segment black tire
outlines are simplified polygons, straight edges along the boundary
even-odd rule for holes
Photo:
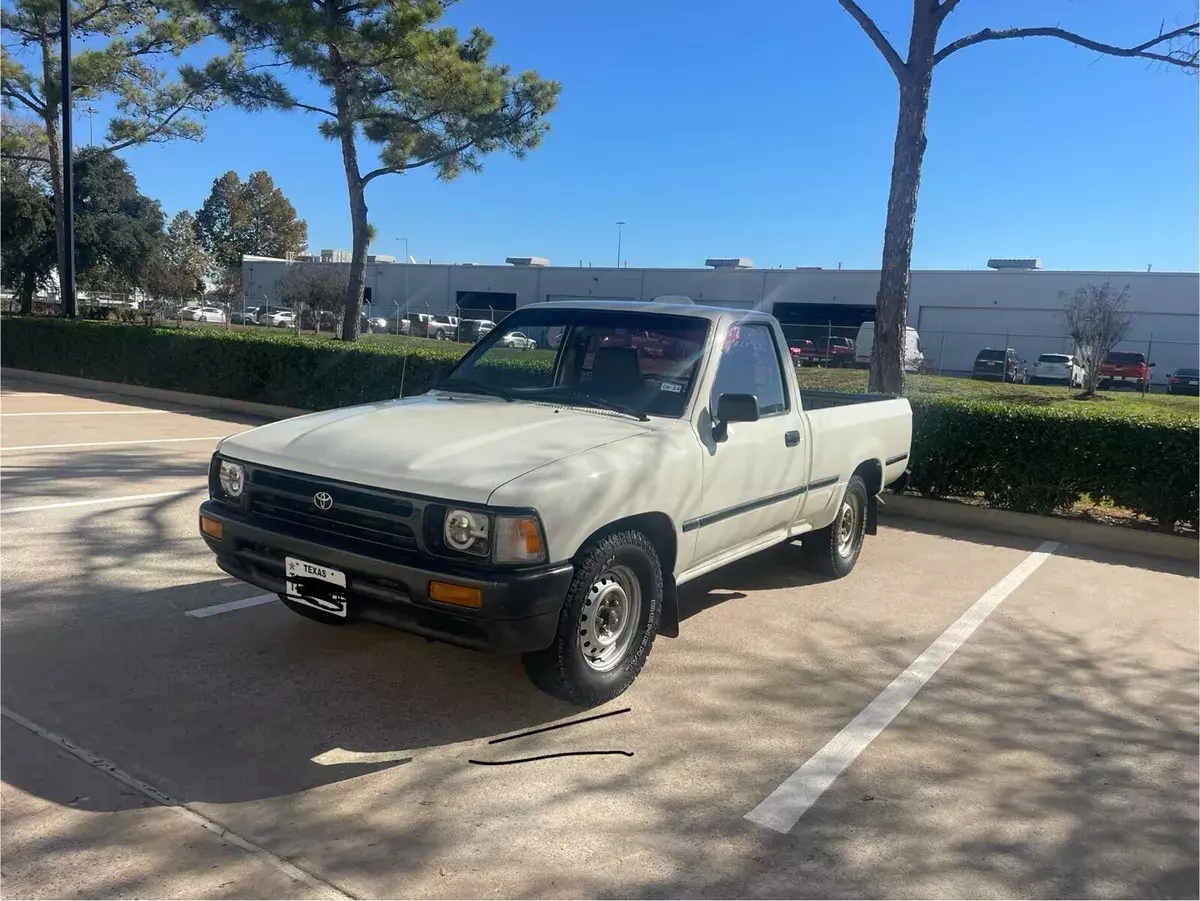
[[[445,334],[443,330],[440,329],[436,331],[435,336],[434,336],[436,340],[444,340]]]
[[[523,662],[527,675],[539,689],[557,698],[586,708],[601,704],[621,695],[638,676],[651,650],[662,614],[663,584],[660,560],[651,541],[640,531],[626,530],[599,538],[580,553],[574,575],[563,606],[555,639],[549,648],[524,655]],[[632,617],[625,622],[634,629],[628,635],[623,631],[604,648],[604,625],[597,625],[597,613],[622,603],[618,595],[624,596],[625,609]],[[631,600],[630,583],[635,580],[639,595],[635,614]],[[602,649],[594,664],[583,645]],[[600,659],[611,648],[615,649],[608,660]]]
[[[867,508],[869,499],[867,487],[861,476],[855,474],[849,482],[833,523],[802,538],[801,548],[807,567],[831,579],[839,579],[849,574],[854,568],[860,553],[865,533]],[[843,532],[843,518],[848,504],[853,511],[848,533]]]
[[[329,626],[339,626],[344,625],[348,622],[348,618],[334,615],[296,602],[284,595],[280,595],[280,600],[293,612],[307,619]]]

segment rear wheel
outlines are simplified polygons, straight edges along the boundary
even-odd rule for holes
[[[843,578],[852,571],[860,554],[866,526],[866,514],[869,497],[866,485],[862,477],[856,474],[849,481],[837,514],[830,525],[803,537],[801,549],[807,565],[821,574],[833,579]]]
[[[526,673],[537,687],[555,697],[585,707],[604,703],[625,691],[641,671],[654,641],[662,611],[663,583],[660,562],[651,541],[641,532],[630,530],[603,536],[583,551],[561,612],[557,633],[550,648],[523,656]]]

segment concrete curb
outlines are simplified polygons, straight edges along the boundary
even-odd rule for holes
[[[1200,559],[1200,542],[1185,537],[1055,517],[1043,516],[970,505],[949,501],[886,493],[880,508],[880,519],[915,519],[970,528],[975,528],[1073,544],[1087,545],[1127,553],[1195,563]]]
[[[34,381],[66,387],[97,391],[223,411],[253,415],[277,420],[291,418],[311,411],[281,406],[119,383],[110,382],[36,371],[0,367],[0,380],[14,379]]]

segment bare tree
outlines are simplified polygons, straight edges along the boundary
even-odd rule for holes
[[[915,0],[907,59],[903,59],[868,14],[853,0],[839,0],[844,9],[856,20],[887,61],[899,84],[899,109],[888,203],[875,323],[875,335],[870,367],[870,390],[897,394],[903,387],[902,353],[909,295],[909,277],[917,201],[922,162],[926,146],[925,128],[934,68],[958,51],[980,43],[1022,38],[1051,37],[1106,55],[1137,58],[1189,70],[1197,70],[1197,39],[1200,35],[1200,22],[1160,32],[1150,39],[1124,47],[1098,42],[1058,27],[986,29],[952,40],[937,50],[940,28],[961,0]]]
[[[1111,351],[1126,337],[1132,320],[1127,308],[1128,286],[1118,291],[1106,282],[1099,286],[1089,284],[1076,290],[1072,295],[1060,295],[1064,301],[1064,313],[1068,330],[1076,345],[1075,352],[1085,370],[1084,381],[1084,395],[1093,398],[1101,376],[1101,367]]]
[[[322,311],[332,313],[334,331],[339,338],[342,334],[346,305],[346,281],[347,267],[331,264],[295,263],[288,267],[276,284],[276,292],[280,302],[295,310],[298,329],[304,308],[313,312],[314,322],[319,330]]]

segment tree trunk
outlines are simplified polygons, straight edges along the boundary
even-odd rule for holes
[[[63,292],[65,283],[66,255],[64,227],[65,207],[63,192],[62,150],[59,119],[59,105],[55,94],[56,82],[53,64],[59,56],[54,52],[49,38],[43,29],[40,51],[42,56],[43,78],[45,93],[43,122],[46,130],[51,190],[53,199],[57,257],[57,271],[60,303],[63,303]]]
[[[342,340],[354,342],[359,338],[362,305],[365,283],[365,266],[368,244],[367,207],[365,202],[364,187],[357,177],[357,165],[355,164],[356,177],[349,185],[353,244],[342,331]],[[353,137],[349,140],[353,154]],[[350,169],[347,163],[348,182]]]
[[[932,77],[933,57],[938,28],[936,1],[916,0],[906,76],[900,83],[900,98],[881,266],[881,278],[876,307],[874,342],[870,364],[869,391],[899,394],[903,387],[903,369],[911,258],[921,167],[926,145],[925,129]]]
[[[343,322],[342,340],[356,342],[359,336],[362,301],[365,282],[365,265],[368,240],[367,209],[365,202],[365,186],[360,175],[355,138],[356,127],[351,115],[350,93],[346,73],[340,70],[341,57],[336,45],[329,44],[330,60],[334,67],[334,92],[335,108],[338,115],[339,135],[349,196],[352,225],[352,255]],[[330,5],[330,15],[334,15],[335,5]]]
[[[20,293],[19,297],[21,314],[28,315],[33,314],[33,300],[36,288],[37,280],[33,273],[27,272],[22,275],[20,287]]]

